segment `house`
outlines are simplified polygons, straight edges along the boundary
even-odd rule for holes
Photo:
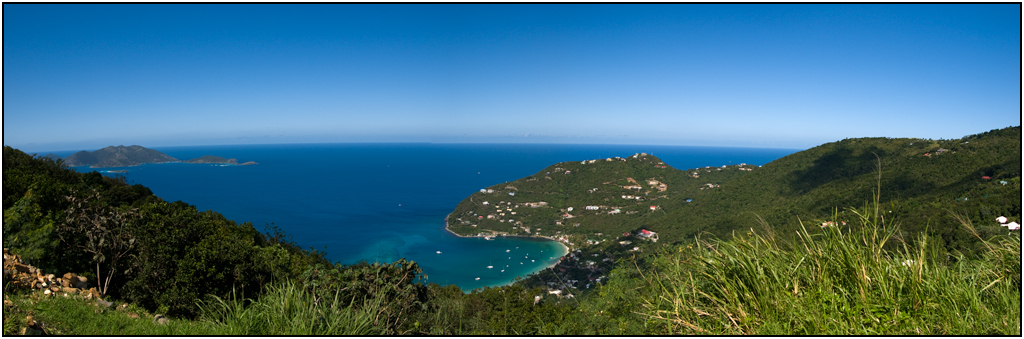
[[[645,229],[642,229],[637,235],[642,238],[656,242],[658,240],[658,236],[656,232],[649,231]]]
[[[982,176],[982,179],[988,180],[992,178],[989,176]]]
[[[509,192],[508,195],[513,196],[515,195],[515,192]]]
[[[654,205],[650,206],[650,210],[654,211],[655,209],[656,211],[656,206],[652,206]]]
[[[601,208],[598,206],[586,206],[586,210],[598,210]]]

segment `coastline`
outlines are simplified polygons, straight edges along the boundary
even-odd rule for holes
[[[555,262],[534,272],[527,274],[527,276],[538,273],[547,269],[553,268],[560,264],[564,257],[571,252],[571,248],[562,242],[547,236],[537,235],[524,236],[520,235],[509,235],[490,231],[493,233],[489,236],[515,237],[530,238],[542,238],[551,241],[560,245],[563,250],[563,252]],[[462,236],[450,230],[448,220],[450,213],[445,216],[445,225],[444,230],[460,238],[479,238],[488,237],[479,235],[473,236]],[[489,287],[503,286],[513,284],[515,279],[504,284],[494,285]]]

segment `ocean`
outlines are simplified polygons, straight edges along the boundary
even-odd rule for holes
[[[262,232],[266,224],[273,223],[292,236],[292,240],[304,248],[326,249],[326,259],[348,265],[363,260],[371,262],[391,262],[402,257],[417,262],[430,282],[443,285],[456,284],[465,291],[487,286],[500,286],[553,265],[564,252],[557,242],[536,238],[502,237],[489,241],[482,238],[460,238],[444,230],[444,217],[463,199],[482,188],[531,175],[556,162],[627,156],[642,152],[655,155],[677,169],[745,163],[759,166],[799,150],[792,149],[616,145],[513,144],[352,143],[348,144],[303,144],[152,147],[181,160],[213,155],[260,163],[254,166],[227,166],[175,163],[97,169],[103,171],[124,169],[128,182],[146,185],[158,196],[167,201],[181,200],[202,210],[214,210],[237,222],[251,222]],[[74,152],[54,152],[63,157]],[[78,171],[98,170],[81,167]]]

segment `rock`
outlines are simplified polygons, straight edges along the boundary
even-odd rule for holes
[[[102,299],[97,299],[96,304],[97,306],[105,308],[112,308],[115,304],[112,302],[106,301]]]
[[[138,319],[141,317],[136,313],[132,312],[128,312],[130,313],[127,313],[127,317],[134,319]]]
[[[23,273],[29,273],[33,267],[24,264],[18,263],[14,263],[14,269],[18,271],[16,272]]]
[[[170,320],[166,317],[160,314],[158,314],[154,316],[154,322],[159,325],[163,325],[168,323],[169,321]]]
[[[77,289],[78,288],[66,287],[62,287],[62,291],[66,293],[74,294],[78,294],[81,290]]]
[[[72,286],[73,286],[80,289],[85,289],[88,287],[87,282],[89,280],[85,277],[77,276],[76,275],[72,281]]]
[[[95,287],[94,288],[90,288],[87,290],[88,296],[89,294],[88,298],[93,298],[100,299],[101,297],[100,293],[97,291]]]

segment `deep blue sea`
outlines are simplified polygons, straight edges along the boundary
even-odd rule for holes
[[[212,155],[260,163],[254,166],[223,166],[179,163],[153,164],[123,168],[104,168],[99,171],[126,169],[128,182],[146,185],[158,196],[167,201],[181,200],[202,210],[214,210],[237,222],[252,222],[261,232],[267,223],[275,223],[304,248],[326,249],[327,259],[349,265],[361,260],[389,262],[403,257],[418,262],[431,282],[443,285],[454,284],[467,291],[480,287],[503,285],[554,264],[562,254],[563,247],[555,242],[542,239],[506,237],[488,241],[481,238],[459,238],[444,230],[444,217],[464,198],[484,187],[529,176],[556,162],[627,156],[641,152],[651,153],[677,169],[744,163],[761,165],[799,150],[788,149],[618,145],[372,143],[368,144],[302,144],[158,147],[152,148],[182,160]],[[53,152],[62,157],[74,152]],[[80,171],[93,171],[88,168],[76,168]]]

